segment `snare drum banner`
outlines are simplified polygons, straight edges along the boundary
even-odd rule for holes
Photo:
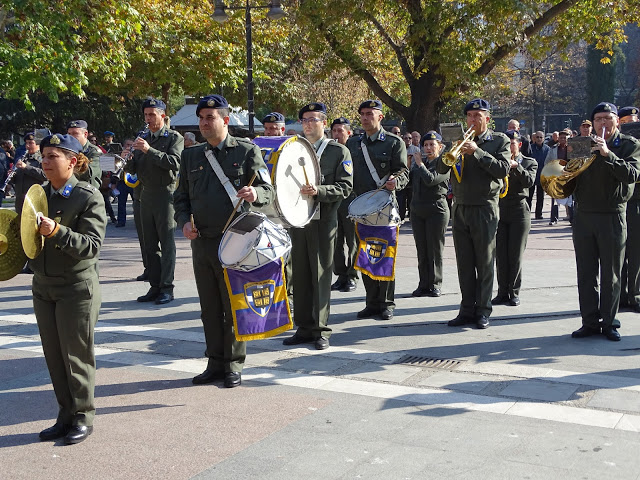
[[[289,307],[284,278],[284,260],[280,258],[249,272],[230,269],[224,269],[225,280],[230,299],[236,339],[242,341],[262,339],[270,337],[291,329],[293,325],[291,314]]]
[[[364,225],[358,222],[356,224],[356,233],[358,238],[359,244],[358,254],[354,268],[360,271],[364,274],[375,280],[390,281],[395,279],[395,266],[397,247],[397,241],[399,233],[399,226],[376,226]]]

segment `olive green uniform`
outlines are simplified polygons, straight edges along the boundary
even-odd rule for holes
[[[100,166],[100,162],[99,158],[102,152],[99,148],[87,141],[83,147],[82,153],[89,159],[89,167],[87,171],[82,174],[76,174],[76,177],[80,180],[91,184],[99,189],[102,183],[102,172]]]
[[[13,184],[15,195],[15,211],[19,214],[21,213],[25,196],[30,187],[35,184],[41,184],[47,180],[41,165],[42,158],[39,152],[32,154],[27,154],[20,159],[26,166],[23,168],[18,168],[11,182]]]
[[[450,215],[449,208],[446,198],[448,189],[449,173],[436,173],[437,158],[430,161],[425,158],[421,166],[414,163],[412,169],[412,177],[413,193],[410,208],[410,218],[417,251],[419,278],[418,288],[424,291],[441,288],[442,281],[443,257],[445,242],[445,234],[448,227]]]
[[[409,180],[407,165],[406,145],[401,138],[382,129],[370,137],[365,135],[351,137],[346,144],[350,151],[353,162],[354,174],[354,190],[357,196],[379,188],[371,175],[362,151],[361,142],[364,141],[372,163],[376,170],[377,174],[381,179],[388,174],[396,175],[396,190],[400,190],[408,184]],[[394,309],[395,280],[387,281],[374,280],[363,274],[363,282],[366,292],[366,306],[374,310]]]
[[[320,204],[320,219],[312,221],[302,228],[293,228],[289,230],[292,242],[291,258],[294,272],[294,320],[298,329],[295,334],[303,338],[316,339],[322,336],[328,338],[332,330],[327,326],[330,310],[332,267],[337,227],[337,211],[341,201],[351,193],[352,185],[352,170],[351,157],[348,149],[335,141],[329,141],[319,160],[322,177],[322,184],[316,186],[318,193],[316,197]],[[316,152],[325,138],[313,144]]]
[[[626,210],[627,236],[625,255],[622,272],[621,303],[626,303],[632,307],[640,306],[640,187],[635,183],[633,196],[628,201]]]
[[[536,160],[519,154],[516,159],[519,163],[517,167],[510,169],[508,180],[508,190],[506,196],[499,200],[499,219],[496,240],[496,265],[499,296],[518,297],[520,292],[522,272],[522,261],[531,225],[531,215],[528,200],[529,190],[535,183],[537,168]]]
[[[106,228],[106,215],[102,196],[96,188],[73,177],[66,183],[73,188],[68,192],[63,189],[53,192],[48,182],[44,187],[48,199],[49,217],[61,225],[58,232],[45,240],[43,250],[37,258],[28,262],[34,273],[32,288],[34,309],[41,338],[46,361],[59,407],[57,422],[63,425],[91,426],[95,415],[94,396],[95,379],[94,326],[97,321],[101,300],[101,295],[98,277],[98,259]]]
[[[146,252],[144,248],[143,237],[142,222],[140,210],[140,193],[143,187],[139,184],[137,187],[133,188],[132,201],[134,220],[135,225],[140,247],[142,260],[143,261],[144,273],[148,273],[147,268]]]
[[[151,293],[164,293],[173,294],[173,284],[176,255],[174,210],[173,199],[180,158],[184,144],[184,139],[179,133],[164,126],[154,134],[150,132],[143,137],[151,146],[145,155],[137,149],[125,168],[128,173],[136,174],[142,187],[140,198],[140,213],[143,236],[143,244],[146,257]]]
[[[357,281],[359,277],[356,269],[354,268],[358,250],[358,243],[355,228],[355,223],[348,218],[348,208],[350,203],[357,197],[353,193],[340,202],[337,213],[338,222],[333,263],[333,273],[338,276],[338,279],[345,282],[349,280]],[[345,257],[345,244],[347,250],[347,254]]]
[[[264,174],[258,174],[253,184],[257,194],[257,200],[252,204],[259,207],[271,203],[275,195],[274,189],[269,182],[268,170],[263,160],[259,147],[247,140],[228,135],[219,147],[212,147],[207,143],[197,145],[183,151],[180,168],[180,180],[175,195],[175,220],[181,230],[193,214],[195,227],[199,232],[199,237],[191,241],[193,267],[201,308],[201,313],[206,343],[206,355],[209,359],[207,369],[211,371],[241,372],[246,358],[246,343],[235,340],[231,307],[222,267],[218,257],[218,249],[222,238],[224,226],[233,210],[233,204],[205,155],[206,149],[211,149],[224,172],[237,190],[247,185],[255,173],[263,170]]]
[[[464,166],[460,182],[453,173],[450,178],[454,196],[452,229],[459,281],[462,297],[459,316],[471,319],[481,315],[489,317],[492,311],[491,298],[493,286],[496,236],[499,215],[498,208],[498,199],[503,180],[508,174],[510,167],[510,141],[506,135],[487,130],[474,140],[478,147],[474,153],[464,155]],[[439,157],[436,171],[444,174],[453,168],[445,165]]]
[[[640,142],[634,138],[618,131],[606,142],[610,151],[607,158],[598,153],[592,164],[575,179],[576,185],[573,195],[575,202],[575,210],[573,222],[573,240],[576,259],[579,300],[583,326],[594,328],[616,328],[620,325],[616,317],[619,306],[621,286],[620,278],[627,234],[626,217],[626,203],[632,196],[635,182],[640,178],[638,163],[640,159]],[[598,289],[598,277],[600,277],[600,285]],[[602,324],[598,323],[602,317]]]

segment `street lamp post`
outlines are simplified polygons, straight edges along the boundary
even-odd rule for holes
[[[247,54],[247,89],[248,111],[249,130],[250,134],[254,134],[254,120],[255,116],[254,107],[254,90],[252,60],[252,33],[251,10],[257,8],[264,9],[268,9],[267,17],[272,20],[278,20],[282,18],[287,14],[282,10],[280,1],[272,0],[266,5],[250,5],[248,0],[244,6],[233,7],[225,5],[224,0],[216,0],[215,5],[214,12],[210,17],[218,23],[222,23],[229,19],[225,11],[226,9],[235,10],[245,9],[246,52]]]

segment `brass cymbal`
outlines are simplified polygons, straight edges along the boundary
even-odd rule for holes
[[[44,238],[39,232],[39,213],[43,216],[48,216],[48,203],[45,192],[40,184],[32,185],[26,194],[21,214],[20,233],[23,248],[26,255],[32,259],[36,258],[40,253],[44,245]]]
[[[24,252],[20,238],[20,227],[18,215],[15,211],[6,209],[0,209],[0,281],[8,280],[12,278],[22,270],[27,261],[27,257]]]

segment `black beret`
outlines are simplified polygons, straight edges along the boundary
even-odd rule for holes
[[[144,101],[142,107],[143,113],[146,108],[153,108],[162,110],[166,110],[166,104],[161,100],[153,98],[149,98]]]
[[[105,131],[104,134],[106,136],[110,136],[115,137],[115,133],[110,131]]]
[[[634,115],[638,115],[639,111],[640,110],[636,107],[630,106],[629,106],[621,108],[618,112],[618,116],[621,118],[628,116]]]
[[[80,128],[87,129],[88,125],[86,121],[82,120],[72,120],[74,121],[70,121],[67,125],[67,129],[72,128]]]
[[[358,109],[358,113],[360,113],[363,108],[370,108],[375,109],[382,110],[382,102],[379,100],[371,99],[365,101],[361,103]]]
[[[198,116],[201,110],[205,108],[220,109],[225,108],[229,108],[229,105],[226,99],[220,95],[214,94],[203,97],[198,103],[196,109],[196,116]]]
[[[420,142],[420,145],[423,145],[425,141],[430,140],[436,140],[440,142],[442,141],[442,138],[440,134],[432,130],[423,135]]]
[[[262,124],[269,123],[285,123],[285,116],[278,112],[271,112],[262,119]]]
[[[31,140],[35,140],[35,136],[34,132],[28,132],[30,133],[26,133],[23,138],[25,140],[23,141]]]
[[[618,114],[618,112],[617,108],[614,104],[606,102],[601,102],[594,108],[592,112],[591,119],[593,120],[595,114],[603,112],[612,113],[616,115]]]
[[[40,149],[42,150],[46,147],[55,147],[70,151],[77,154],[82,151],[82,147],[78,140],[74,137],[70,135],[55,134],[45,137],[40,144]]]
[[[327,112],[325,104],[324,104],[320,102],[315,102],[305,105],[299,112],[299,119],[302,119],[304,113],[309,112],[318,112],[322,113],[326,115]]]
[[[464,115],[469,111],[474,110],[489,111],[491,108],[490,104],[486,100],[478,98],[479,99],[474,99],[467,103],[464,109]]]
[[[513,140],[521,140],[522,137],[521,136],[518,131],[514,130],[507,130],[505,133],[506,136]]]
[[[334,125],[350,125],[350,121],[347,118],[343,117],[339,117],[335,119],[334,119],[331,125],[331,127],[332,129]]]

